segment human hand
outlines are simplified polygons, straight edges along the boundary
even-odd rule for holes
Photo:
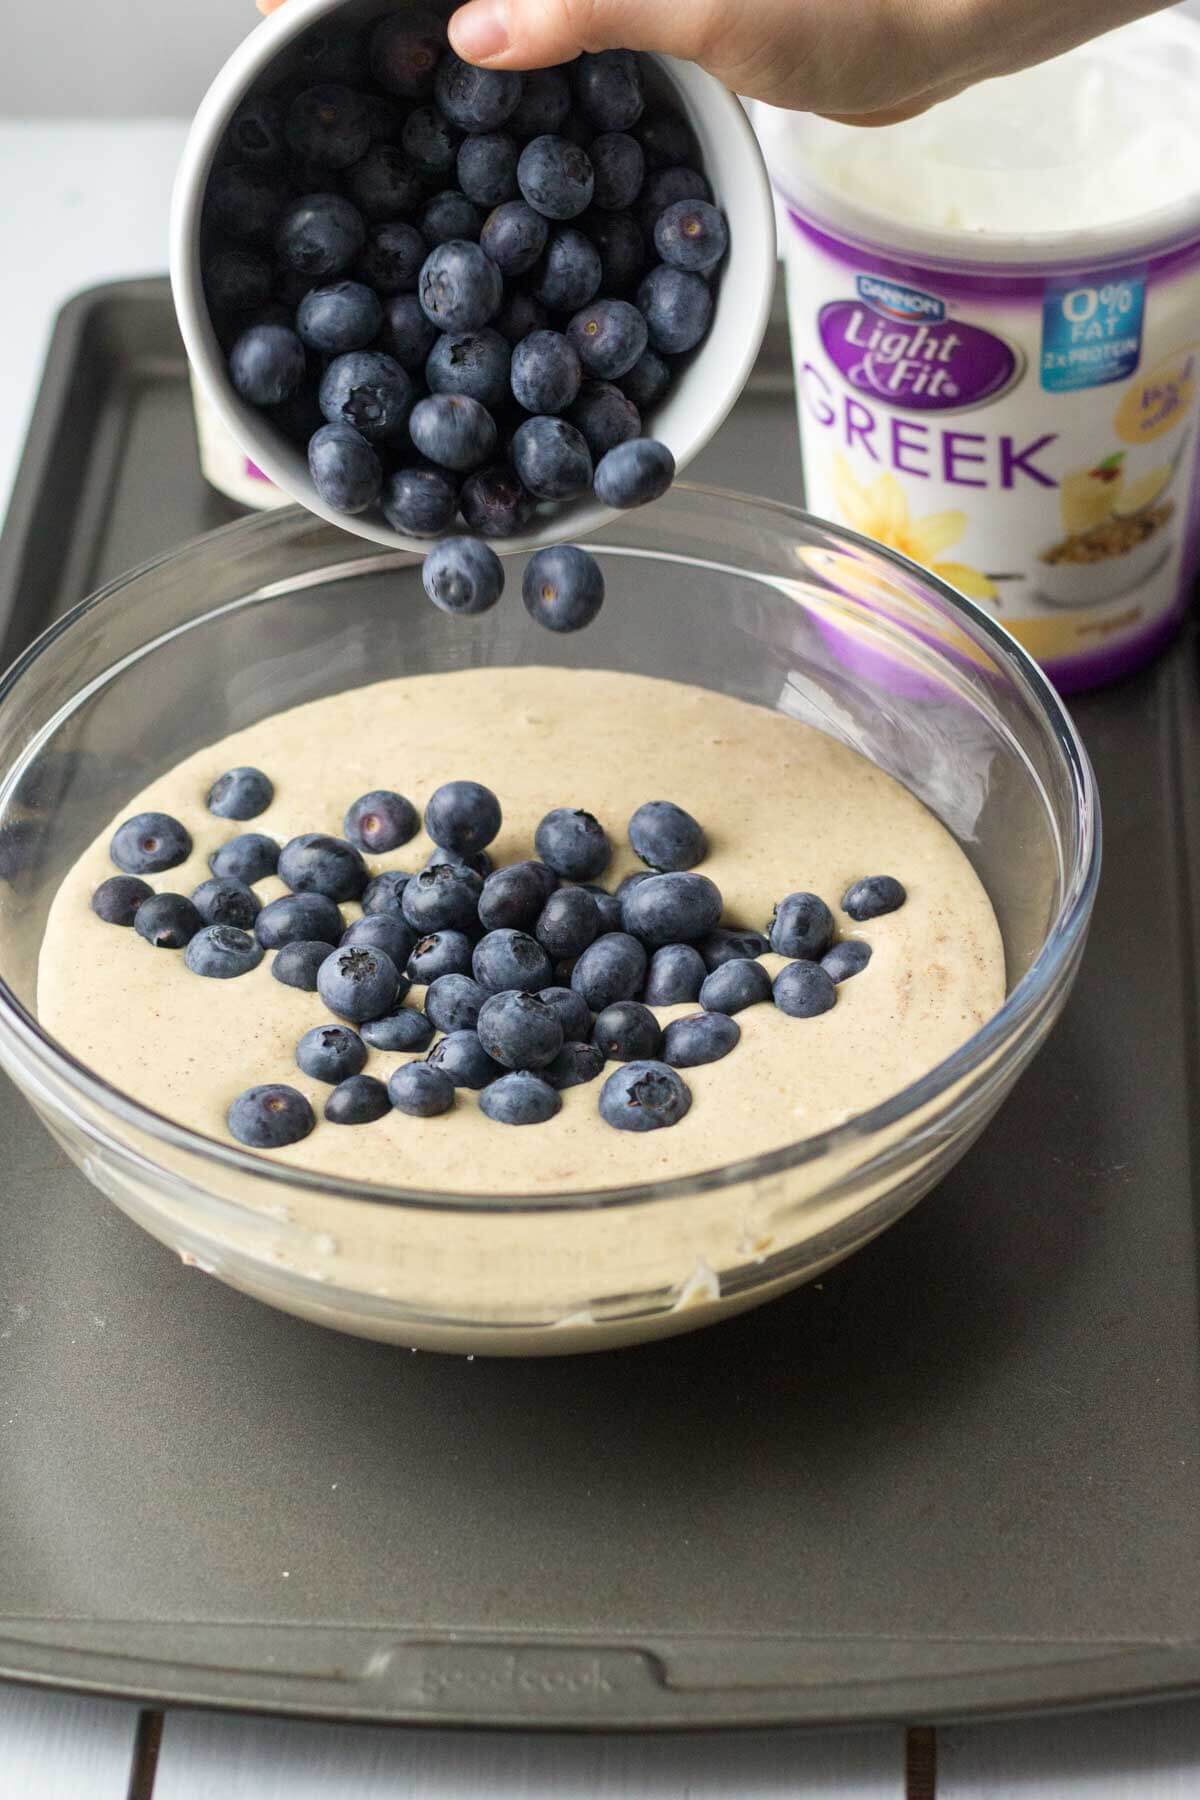
[[[529,69],[567,62],[583,51],[623,48],[659,52],[695,61],[736,92],[783,107],[818,112],[860,124],[886,124],[916,114],[978,82],[1038,63],[1131,20],[1162,9],[1167,0],[470,0],[450,21],[450,43],[464,59],[494,69]],[[263,13],[273,12],[285,0],[256,0]]]

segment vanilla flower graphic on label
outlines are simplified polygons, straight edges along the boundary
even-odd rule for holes
[[[995,601],[999,596],[996,586],[984,573],[965,563],[944,559],[942,553],[957,543],[969,528],[967,514],[955,509],[913,518],[903,488],[893,473],[885,472],[869,485],[858,482],[843,455],[834,458],[834,482],[838,505],[847,525],[881,544],[902,553],[968,597],[978,601]]]

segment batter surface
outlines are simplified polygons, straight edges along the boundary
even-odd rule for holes
[[[784,1146],[864,1111],[917,1078],[966,1040],[1001,1004],[1006,986],[1000,933],[987,895],[955,841],[915,797],[861,757],[794,719],[706,691],[626,674],[522,667],[407,678],[346,692],[272,717],[190,757],[124,805],[70,872],[51,907],[39,965],[39,1013],[45,1028],[110,1082],[166,1116],[226,1143],[225,1110],[246,1086],[283,1081],[306,1093],[319,1119],[315,1132],[269,1159],[358,1179],[447,1193],[537,1194],[616,1186],[696,1173]],[[616,848],[606,887],[641,865],[626,843],[627,820],[644,800],[672,799],[706,827],[711,850],[701,869],[724,893],[726,923],[762,929],[777,901],[796,889],[817,892],[832,906],[841,935],[866,938],[874,952],[866,971],[839,986],[837,1007],[815,1020],[794,1020],[767,1004],[740,1013],[741,1043],[721,1062],[685,1071],[694,1105],[679,1126],[643,1136],[613,1131],[597,1115],[600,1081],[564,1092],[562,1113],[545,1125],[514,1129],[489,1121],[466,1090],[447,1116],[422,1121],[393,1112],[373,1124],[345,1128],[322,1119],[328,1087],[301,1074],[293,1057],[300,1036],[329,1017],[319,998],[273,979],[270,951],[256,970],[232,981],[205,980],[187,971],[181,952],[154,949],[133,931],[104,924],[90,909],[91,892],[115,870],[107,850],[115,824],[139,810],[165,810],[185,823],[195,843],[189,862],[149,879],[156,891],[189,894],[209,875],[208,854],[241,831],[264,831],[281,841],[312,830],[341,836],[345,807],[371,788],[398,789],[421,810],[436,786],[459,777],[483,781],[500,796],[505,824],[491,851],[497,866],[532,856],[535,825],[552,806],[585,807],[603,822]],[[213,817],[204,803],[209,786],[227,768],[249,764],[264,769],[276,787],[270,810],[242,825]],[[869,874],[894,874],[908,889],[908,903],[894,915],[856,926],[837,906],[850,883]],[[422,868],[433,846],[423,834],[395,853],[367,860],[372,871]],[[365,1072],[385,1078],[406,1056],[371,1051]],[[274,877],[255,885],[264,902],[287,891]],[[662,1023],[699,1008],[658,1008]]]

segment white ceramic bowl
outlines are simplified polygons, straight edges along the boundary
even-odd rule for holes
[[[731,249],[721,275],[711,332],[649,423],[654,435],[668,444],[681,471],[709,441],[737,400],[756,358],[767,325],[776,272],[775,222],[769,182],[756,139],[738,99],[695,65],[664,57],[653,57],[662,84],[689,119],[699,142],[705,172],[730,225]],[[310,477],[304,452],[290,443],[234,392],[207,310],[200,274],[200,219],[205,191],[224,131],[236,108],[281,54],[306,30],[335,12],[356,23],[403,8],[404,0],[291,0],[256,27],[223,66],[200,105],[187,140],[174,191],[170,236],[171,279],[176,308],[188,355],[202,388],[244,452],[284,492],[332,523],[375,542],[424,554],[429,542],[394,533],[378,517],[338,514],[321,500]],[[615,516],[591,497],[536,515],[530,532],[495,544],[498,550],[526,550],[584,535]],[[434,9],[448,16],[455,8],[448,0],[434,0]]]

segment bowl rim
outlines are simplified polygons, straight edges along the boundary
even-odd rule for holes
[[[1033,962],[988,1020],[949,1056],[889,1097],[834,1127],[750,1159],[735,1160],[699,1172],[646,1183],[526,1196],[482,1191],[457,1194],[364,1182],[281,1163],[179,1124],[113,1086],[50,1035],[0,975],[0,1038],[15,1037],[26,1054],[94,1104],[152,1139],[251,1178],[350,1201],[447,1213],[536,1214],[629,1207],[678,1199],[807,1166],[871,1138],[935,1102],[1020,1040],[1053,1000],[1083,945],[1101,873],[1102,835],[1098,789],[1086,750],[1065,704],[1042,671],[1011,633],[981,607],[901,553],[786,503],[697,483],[678,483],[678,492],[721,507],[746,506],[768,511],[795,528],[823,533],[885,562],[910,581],[916,579],[985,639],[1006,671],[1051,729],[1070,785],[1080,851],[1064,873],[1065,896]],[[243,542],[306,514],[295,506],[243,518],[148,559],[87,596],[37,636],[0,676],[0,709],[7,704],[15,687],[54,644],[100,608],[119,598],[132,581],[146,579],[202,545]],[[253,1213],[260,1210],[223,1194],[222,1201]]]
[[[190,126],[174,182],[169,221],[169,269],[173,299],[187,355],[203,393],[238,446],[286,496],[352,536],[424,556],[434,540],[404,536],[368,514],[347,516],[325,505],[312,482],[302,449],[289,456],[252,408],[238,398],[228,380],[203,293],[199,256],[200,222],[204,196],[225,125],[262,71],[308,28],[347,0],[290,0],[256,25],[222,65],[201,101]],[[647,58],[662,67],[684,110],[720,128],[738,172],[733,190],[740,273],[754,277],[753,305],[742,307],[722,361],[716,401],[691,422],[685,435],[674,431],[672,446],[680,472],[702,451],[731,412],[750,374],[769,325],[778,263],[776,213],[767,167],[750,119],[737,97],[697,65],[647,51]],[[523,552],[570,541],[604,526],[620,515],[588,494],[518,536],[489,540],[498,551]],[[713,324],[720,316],[720,290]]]

